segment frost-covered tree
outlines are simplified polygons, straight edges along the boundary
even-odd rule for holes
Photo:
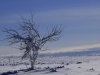
[[[43,35],[45,36],[40,36],[40,34],[37,28],[35,27],[37,26],[35,21],[33,19],[34,15],[32,13],[31,15],[31,19],[26,19],[22,17],[20,18],[22,18],[22,22],[18,22],[19,26],[19,30],[17,30],[10,28],[6,28],[2,31],[7,33],[6,40],[8,41],[9,45],[17,44],[18,42],[19,46],[20,44],[19,49],[24,51],[24,53],[22,57],[22,59],[28,57],[30,58],[31,68],[32,69],[34,69],[34,67],[38,54],[39,50],[41,50],[41,49],[47,41],[55,41],[59,40],[60,37],[62,32],[62,27],[57,25],[58,26],[53,26],[51,30],[52,31],[48,31],[47,29],[47,34]]]

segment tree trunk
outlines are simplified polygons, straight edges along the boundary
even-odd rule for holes
[[[31,63],[31,69],[34,70],[34,64],[32,60]]]
[[[31,62],[31,69],[34,70],[34,66],[38,55],[38,52],[37,51],[33,51],[33,53],[30,60]]]
[[[30,54],[30,57],[31,69],[34,70],[34,61],[32,56]]]

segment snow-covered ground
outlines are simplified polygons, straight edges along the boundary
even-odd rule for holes
[[[54,56],[56,57],[52,56],[40,57],[37,59],[37,62],[35,66],[36,68],[37,69],[26,72],[22,71],[18,71],[18,73],[13,75],[100,75],[100,55],[92,55],[90,56],[66,56],[58,57]],[[29,68],[30,66],[29,60],[27,59],[22,60],[21,57],[15,57],[11,56],[13,57],[0,57],[0,73],[6,72],[9,71],[19,70]],[[56,72],[49,72],[51,71],[50,69],[53,68],[55,69],[56,67]],[[61,67],[64,66],[63,68],[58,68]],[[45,68],[49,67],[49,69],[47,69]]]

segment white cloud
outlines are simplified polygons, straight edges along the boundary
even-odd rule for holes
[[[0,49],[0,55],[11,55],[20,54],[21,53],[20,50],[7,46],[1,46]]]
[[[62,48],[60,49],[61,48],[57,49],[58,48],[55,49],[43,51],[38,52],[40,53],[53,53],[66,52],[75,52],[86,51],[90,50],[94,48],[99,48],[100,46],[100,44],[94,44],[92,45],[81,46],[71,47]],[[0,55],[21,55],[23,53],[19,50],[14,48],[12,48],[8,46],[1,46],[0,49]]]
[[[58,49],[49,50],[48,52],[48,50],[46,51],[40,52],[43,53],[53,53],[66,52],[75,52],[86,51],[90,50],[94,48],[99,48],[100,46],[100,44],[95,44],[91,45],[79,46],[69,47]]]

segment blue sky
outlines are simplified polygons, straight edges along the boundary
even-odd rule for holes
[[[51,27],[53,25],[61,25],[61,24],[66,27],[65,28],[62,34],[63,36],[60,40],[55,42],[49,43],[48,43],[43,47],[50,49],[51,52],[59,52],[63,51],[64,52],[82,51],[86,50],[85,51],[89,49],[90,50],[89,48],[95,48],[100,47],[100,0],[28,0],[0,0],[0,7],[1,11],[0,12],[0,34],[1,34],[0,38],[1,40],[4,39],[6,34],[2,32],[3,28],[6,27],[6,28],[10,27],[14,28],[18,27],[18,23],[17,23],[16,19],[20,21],[22,21],[21,20],[20,16],[24,16],[25,18],[29,18],[30,14],[30,9],[34,14],[35,12],[35,16],[34,19],[37,20],[38,20],[37,23],[39,26],[39,30],[40,28],[41,33],[45,33],[46,29]],[[15,49],[8,46],[6,42],[0,41],[0,52],[1,56],[3,54],[18,53],[18,50]]]

